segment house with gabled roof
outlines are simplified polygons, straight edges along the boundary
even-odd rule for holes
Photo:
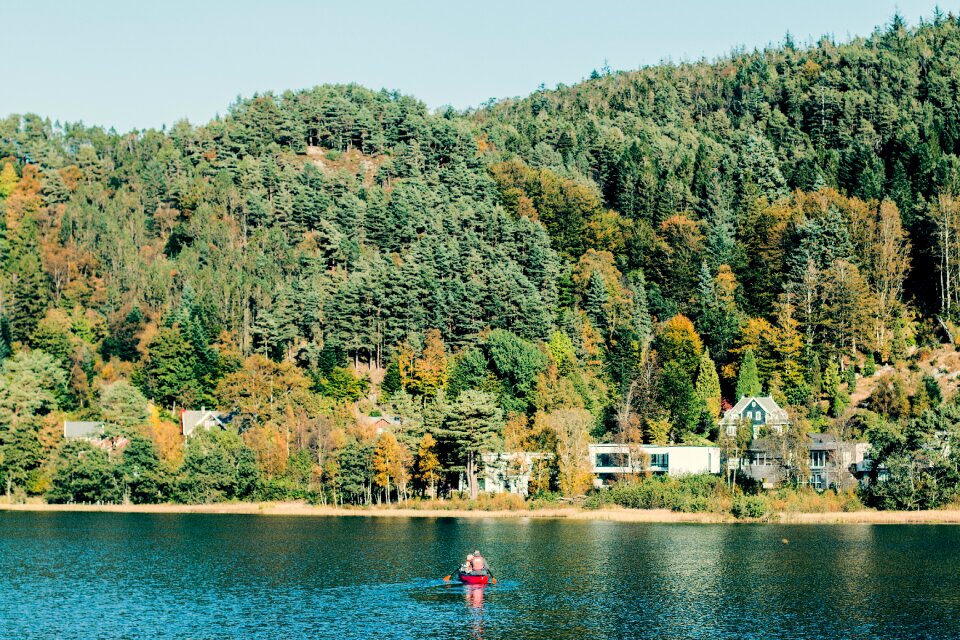
[[[398,416],[384,415],[365,415],[360,418],[360,422],[365,426],[373,429],[377,435],[390,430],[395,430],[401,426],[401,420]]]
[[[727,436],[734,437],[738,426],[746,422],[752,425],[752,439],[758,438],[762,429],[779,432],[790,423],[789,414],[770,396],[744,396],[733,407],[725,412],[720,424],[722,429],[726,429]]]
[[[218,428],[223,429],[234,419],[235,413],[226,414],[219,411],[202,409],[200,410],[181,410],[180,415],[181,432],[185,438],[194,434],[197,429],[201,429],[208,430],[212,428]]]

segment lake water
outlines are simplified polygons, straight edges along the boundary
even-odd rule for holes
[[[960,526],[909,526],[663,525],[539,520],[347,518],[0,512],[0,638],[596,638],[955,638],[960,636]],[[500,582],[485,588],[443,584],[442,579],[473,546],[481,548]]]

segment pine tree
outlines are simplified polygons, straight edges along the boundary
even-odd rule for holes
[[[650,314],[648,304],[645,278],[643,272],[639,270],[630,275],[630,287],[633,297],[633,329],[643,351],[649,344],[653,337],[653,320]]]
[[[870,352],[866,355],[864,364],[862,370],[862,375],[865,377],[873,376],[876,372],[876,365],[873,352]]]
[[[735,234],[734,214],[729,194],[725,190],[716,174],[711,181],[708,196],[708,212],[706,216],[707,228],[705,247],[713,270],[717,269],[722,265],[732,265],[734,260],[734,252],[736,247]]]
[[[162,327],[149,344],[143,366],[144,391],[155,400],[167,406],[191,404],[196,396],[195,363],[192,345],[183,336],[179,327]]]
[[[477,479],[481,463],[480,454],[492,449],[501,435],[503,423],[503,412],[497,405],[495,397],[488,393],[470,390],[460,394],[445,417],[442,426],[437,432],[441,441],[445,442],[453,453],[454,461],[465,472],[471,498],[476,500],[479,490]]]
[[[12,340],[10,332],[10,326],[9,321],[6,316],[0,316],[0,365],[4,360],[12,355]]]
[[[590,273],[587,288],[584,299],[584,310],[596,328],[604,334],[608,326],[608,321],[606,313],[606,307],[608,300],[608,294],[605,282],[603,276],[599,270],[595,270]]]
[[[744,397],[750,397],[759,396],[762,391],[753,350],[747,350],[741,363],[736,385],[736,396],[738,401]]]
[[[380,385],[380,391],[385,395],[383,399],[388,400],[394,394],[402,389],[402,383],[399,368],[396,360],[392,360],[388,365],[382,381]]]
[[[39,255],[31,251],[26,251],[15,261],[10,286],[10,299],[7,314],[10,325],[10,336],[13,341],[27,343],[47,307],[49,296],[46,278],[42,270]]]

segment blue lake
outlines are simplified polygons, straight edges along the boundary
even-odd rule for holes
[[[960,526],[906,526],[665,525],[547,520],[349,518],[0,512],[0,638],[628,638],[960,638]],[[500,582],[483,589],[444,584],[441,578],[474,546],[483,550]]]

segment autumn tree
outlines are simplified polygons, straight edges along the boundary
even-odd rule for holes
[[[560,490],[565,496],[572,497],[582,495],[592,486],[592,478],[588,447],[589,441],[589,432],[594,422],[590,413],[582,409],[563,409],[539,416],[545,427],[554,434],[556,445],[556,455],[558,470],[558,482]]]
[[[448,379],[448,367],[446,349],[439,330],[435,329],[429,329],[426,334],[422,355],[413,362],[413,387],[416,392],[427,397],[432,397],[438,394],[446,387]]]
[[[373,458],[374,480],[375,484],[383,489],[385,501],[388,505],[391,501],[391,491],[396,487],[399,499],[403,499],[405,492],[404,478],[406,474],[405,469],[408,463],[409,453],[397,439],[395,435],[389,431],[385,431],[378,436]]]
[[[437,484],[441,477],[442,469],[437,451],[437,441],[431,434],[426,433],[418,444],[414,471],[416,480],[428,491],[431,498],[437,498]]]

